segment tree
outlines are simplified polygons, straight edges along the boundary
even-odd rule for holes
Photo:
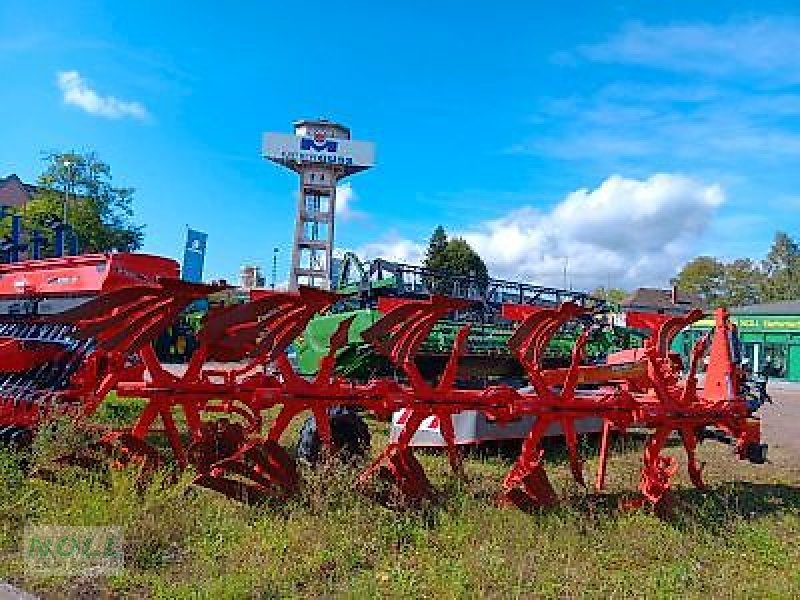
[[[687,263],[678,274],[675,284],[682,291],[698,295],[710,306],[715,305],[724,294],[725,265],[715,258],[708,256],[700,256]]]
[[[760,303],[766,279],[759,266],[750,259],[745,258],[736,260],[724,265],[723,290],[722,296],[719,300],[720,304],[726,306],[739,306]]]
[[[606,288],[601,286],[592,291],[591,295],[613,304],[619,304],[628,296],[628,292],[619,288]]]
[[[143,239],[143,227],[133,223],[132,201],[134,192],[132,188],[113,186],[110,166],[102,161],[93,153],[50,153],[45,156],[45,168],[37,181],[39,188],[25,208],[25,226],[28,231],[38,230],[49,239],[49,247],[53,249],[53,234],[51,224],[62,220],[64,210],[65,194],[70,195],[67,207],[67,222],[73,228],[82,252],[133,251],[141,247]]]
[[[685,265],[677,277],[676,284],[679,289],[701,296],[709,306],[737,306],[762,302],[762,293],[767,279],[758,264],[750,259],[736,259],[728,264],[712,257],[702,256],[694,259]]]
[[[429,269],[436,270],[443,270],[446,262],[445,254],[448,246],[448,239],[445,230],[440,224],[434,231],[430,239],[425,259],[424,266]]]
[[[469,245],[463,238],[454,238],[449,241],[444,253],[444,270],[452,274],[469,276],[477,280],[479,283],[484,284],[488,281],[488,268],[482,259]]]
[[[484,261],[469,245],[463,238],[448,239],[445,229],[441,225],[436,228],[431,236],[425,259],[424,266],[429,269],[446,273],[452,276],[467,276],[476,280],[481,287],[485,287],[489,277],[488,270]],[[437,280],[428,282],[429,288],[438,293],[447,293],[451,291],[449,282]]]
[[[762,264],[762,267],[766,277],[763,283],[763,301],[773,301],[792,300],[800,298],[800,247],[786,232],[777,232],[770,250]]]
[[[775,235],[773,244],[764,262],[764,266],[768,274],[772,275],[783,270],[793,268],[800,254],[800,247],[787,233],[778,231]]]

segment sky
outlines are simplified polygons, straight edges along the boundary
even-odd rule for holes
[[[41,170],[44,150],[94,151],[112,166],[115,183],[135,188],[135,218],[146,226],[143,251],[180,258],[187,225],[209,233],[206,277],[234,279],[241,264],[256,263],[270,273],[273,248],[279,248],[279,279],[286,280],[295,213],[297,176],[261,158],[261,134],[266,131],[290,132],[294,119],[324,117],[350,125],[354,138],[376,142],[377,166],[341,182],[336,247],[370,257],[419,262],[432,229],[439,224],[474,245],[495,276],[576,288],[666,286],[686,260],[703,253],[727,259],[764,256],[777,229],[800,235],[800,10],[791,2],[449,2],[208,2],[30,2],[3,0],[0,4],[0,177],[13,172],[31,182]]]

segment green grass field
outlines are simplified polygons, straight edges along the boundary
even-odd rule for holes
[[[493,499],[510,461],[499,456],[468,459],[466,482],[450,478],[442,455],[423,455],[422,460],[442,499],[424,508],[402,512],[390,511],[352,490],[353,471],[331,463],[317,472],[304,472],[306,483],[300,497],[281,505],[246,507],[190,485],[188,474],[175,485],[154,484],[138,493],[133,472],[61,472],[55,482],[25,477],[14,454],[0,453],[0,579],[45,597],[268,598],[288,597],[561,598],[671,598],[788,598],[800,596],[800,472],[787,461],[758,467],[734,459],[729,448],[708,442],[700,447],[710,491],[691,490],[684,472],[677,477],[675,515],[664,521],[648,511],[628,512],[618,509],[618,500],[638,484],[639,441],[619,439],[612,457],[608,495],[591,496],[569,480],[563,452],[557,445],[549,451],[551,478],[565,500],[562,508],[532,515],[493,506]],[[18,544],[25,523],[72,525],[120,525],[125,529],[125,574],[99,579],[30,579],[24,573]],[[387,426],[374,423],[374,446],[381,447]],[[587,466],[591,476],[595,462],[591,457]]]

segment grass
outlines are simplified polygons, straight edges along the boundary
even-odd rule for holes
[[[800,472],[789,463],[756,466],[734,460],[727,447],[705,443],[700,453],[711,489],[703,493],[689,488],[686,475],[677,476],[675,516],[665,521],[648,511],[627,512],[617,509],[618,500],[637,486],[640,442],[619,440],[610,464],[609,493],[602,496],[588,495],[570,481],[561,447],[549,449],[549,472],[565,503],[560,509],[532,514],[494,507],[492,500],[510,463],[500,456],[470,457],[466,482],[449,477],[444,456],[425,454],[420,460],[441,492],[441,500],[416,510],[394,513],[352,490],[353,470],[329,463],[316,472],[305,471],[303,493],[287,503],[248,508],[191,485],[189,474],[170,486],[158,481],[138,492],[134,472],[125,471],[84,472],[65,468],[54,482],[25,477],[19,456],[0,451],[0,578],[45,597],[261,598],[296,597],[551,598],[800,597]],[[24,524],[122,525],[125,536],[125,572],[119,576],[95,579],[25,577],[18,546]],[[373,424],[376,448],[386,436],[385,424]],[[591,457],[587,465],[591,474],[595,460]]]

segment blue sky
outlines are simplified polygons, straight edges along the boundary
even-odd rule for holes
[[[440,223],[477,246],[496,275],[559,284],[566,263],[572,286],[665,284],[684,260],[701,252],[726,257],[763,256],[777,227],[798,236],[800,197],[800,16],[790,2],[725,3],[669,2],[412,2],[238,2],[222,8],[220,3],[106,2],[4,2],[0,5],[0,64],[5,80],[0,96],[0,176],[14,171],[26,180],[37,175],[42,150],[93,150],[112,165],[117,181],[136,188],[135,217],[147,226],[144,251],[179,257],[186,224],[209,232],[208,276],[231,278],[245,261],[269,265],[272,247],[281,246],[285,272],[294,216],[295,177],[259,157],[262,131],[287,131],[295,118],[324,116],[350,125],[355,138],[377,143],[378,167],[350,179],[336,245],[368,255],[415,260],[434,226]]]

